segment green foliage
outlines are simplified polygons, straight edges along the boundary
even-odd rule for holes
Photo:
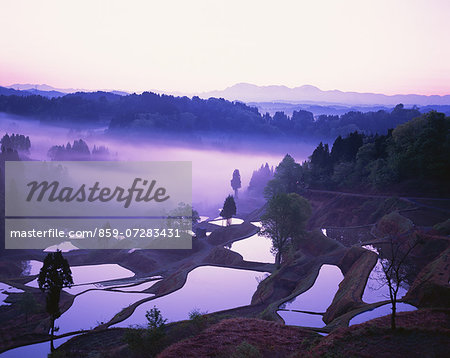
[[[201,312],[199,308],[195,308],[189,312],[188,316],[194,326],[194,328],[197,332],[201,331],[205,328],[206,328],[208,321],[208,317],[206,316],[207,312]]]
[[[280,180],[276,179],[273,179],[268,181],[266,186],[264,189],[264,197],[268,200],[274,196],[281,193],[286,193],[286,191],[285,187]]]
[[[328,144],[324,145],[321,141],[317,148],[315,149],[310,157],[310,161],[311,179],[316,182],[324,184],[332,171],[332,164]]]
[[[235,216],[236,212],[236,204],[233,196],[232,195],[228,195],[224,202],[223,207],[219,215],[225,219],[231,219],[234,214]]]
[[[165,328],[165,324],[167,321],[167,319],[164,319],[159,309],[155,306],[151,309],[151,310],[147,311],[145,316],[148,322],[147,321],[147,326],[149,330],[164,330]]]
[[[364,136],[356,131],[351,133],[344,139],[340,136],[336,139],[334,143],[330,154],[330,158],[333,163],[340,162],[347,162],[354,161],[358,152],[359,148],[363,145],[363,140]]]
[[[354,132],[345,138],[337,137],[329,154],[327,144],[320,143],[309,159],[303,166],[303,177],[307,185],[311,187],[332,189],[336,187],[349,188],[369,186],[378,189],[383,189],[394,184],[405,182],[413,182],[417,188],[423,188],[432,182],[443,193],[446,189],[446,185],[450,180],[450,119],[443,114],[432,111],[426,114],[400,125],[386,135],[381,135],[370,136]],[[404,116],[405,109],[401,106],[397,106],[393,112],[395,116]]]
[[[140,356],[145,357],[155,357],[165,346],[166,333],[165,330],[165,324],[167,320],[163,318],[159,309],[155,306],[150,310],[146,312],[147,325],[147,329],[128,329],[124,335],[124,339],[130,349]]]
[[[355,175],[355,164],[351,162],[343,162],[338,164],[334,167],[334,171],[331,177],[332,182],[338,183],[338,187],[349,187],[354,184],[356,180]]]
[[[392,142],[389,149],[391,156],[396,155],[393,159],[398,168],[400,179],[407,179],[411,177],[427,177],[433,179],[450,179],[450,159],[448,154],[450,151],[450,118],[441,113],[432,111],[424,115],[398,127],[392,133]]]
[[[234,358],[258,358],[262,357],[262,355],[257,347],[251,344],[246,341],[242,341],[236,348],[235,352],[233,353],[231,357]]]
[[[29,292],[24,292],[26,293],[22,294],[20,300],[19,299],[18,304],[19,306],[21,311],[25,313],[25,318],[27,324],[28,322],[28,318],[29,314],[37,313],[40,307],[35,298],[33,294]]]
[[[295,193],[280,193],[275,195],[268,201],[266,211],[261,219],[262,225],[261,234],[272,239],[273,250],[277,255],[277,265],[281,264],[281,256],[286,252],[291,241],[299,238],[303,233],[307,221],[311,214],[311,207],[308,201],[304,198]]]
[[[275,195],[281,193],[300,193],[304,190],[303,177],[303,171],[301,165],[295,162],[295,160],[287,153],[283,159],[276,168],[273,175],[274,178],[268,182],[264,191],[264,195],[268,200]]]
[[[290,193],[294,193],[298,191],[302,174],[302,169],[300,165],[287,153],[283,159],[276,168],[274,175],[274,179],[279,181],[283,187],[285,192]]]

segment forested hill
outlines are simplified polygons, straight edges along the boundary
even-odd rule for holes
[[[450,193],[449,183],[450,179],[450,118],[441,113],[432,111],[397,127],[386,135],[381,135],[370,136],[355,132],[344,138],[340,136],[335,140],[331,148],[326,144],[320,143],[306,162],[302,166],[300,181],[310,188],[340,190],[373,190],[418,193],[429,193],[448,197]]]
[[[139,95],[135,94],[122,96],[106,92],[98,92],[88,93],[80,92],[52,99],[34,95],[28,96],[0,95],[0,112],[29,116],[50,122],[70,121],[82,124],[86,123],[109,122],[110,131],[122,134],[133,133],[176,132],[184,133],[201,132],[214,132],[278,137],[331,139],[357,131],[367,134],[386,134],[389,129],[421,115],[417,108],[407,109],[398,104],[392,111],[360,112],[352,111],[340,116],[321,115],[315,118],[312,113],[304,110],[295,110],[291,117],[282,112],[277,112],[272,116],[268,114],[260,114],[257,109],[239,102],[232,102],[222,99],[212,98],[205,100],[198,97],[177,97],[146,92]]]

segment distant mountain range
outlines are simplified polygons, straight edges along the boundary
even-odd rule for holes
[[[50,98],[59,97],[63,96],[70,93],[83,92],[96,92],[91,90],[70,88],[57,88],[44,84],[15,84],[8,86],[4,87],[0,87],[0,94],[9,95],[15,94],[16,95],[39,95]],[[109,90],[98,90],[101,91],[111,93],[123,96],[124,95],[128,95],[129,93],[121,91]]]
[[[66,89],[61,88],[57,88],[44,84],[12,84],[14,85],[7,86],[5,87],[17,90],[23,90],[31,92],[32,91],[54,92],[57,92],[65,94],[69,93],[80,92],[85,92],[87,91],[83,89],[65,88]]]
[[[425,106],[426,105],[450,105],[450,95],[438,96],[440,95],[433,95],[429,96],[412,94],[402,95],[389,95],[370,93],[346,92],[335,90],[323,91],[314,86],[308,85],[292,88],[274,85],[270,86],[261,86],[245,83],[240,83],[219,91],[214,91],[201,93],[197,95],[202,98],[215,97],[223,98],[229,100],[239,100],[245,102],[274,102],[297,103],[327,105],[331,104],[356,105],[362,106],[367,105],[393,106],[397,104]]]
[[[185,94],[190,97],[196,95],[202,98],[209,98],[211,97],[222,98],[233,101],[237,100],[247,103],[255,104],[264,102],[266,105],[270,103],[282,103],[316,105],[325,106],[335,105],[352,106],[387,106],[391,107],[397,104],[402,103],[407,106],[418,105],[416,106],[442,105],[446,106],[450,105],[450,95],[431,95],[431,96],[412,94],[402,95],[388,95],[372,93],[345,92],[338,90],[330,90],[324,91],[314,86],[308,85],[292,88],[284,86],[273,85],[269,86],[261,86],[245,83],[239,83],[225,89],[207,92],[192,94]],[[94,92],[90,90],[69,88],[57,88],[44,84],[14,84],[6,87],[0,87],[0,94],[9,95],[13,94],[22,96],[31,94],[40,95],[50,98],[63,96],[69,93],[82,92]],[[109,90],[99,90],[123,96],[129,94],[129,92]],[[178,92],[167,92],[151,90],[153,92],[171,94],[177,96],[181,96],[184,94]]]

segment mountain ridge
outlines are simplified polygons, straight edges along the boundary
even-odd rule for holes
[[[401,103],[408,105],[450,105],[450,95],[429,95],[407,94],[385,95],[385,94],[365,92],[346,92],[339,90],[322,90],[315,86],[311,85],[305,85],[292,88],[281,85],[276,85],[260,86],[248,83],[238,83],[225,89],[199,93],[198,96],[203,98],[214,97],[218,97],[230,100],[237,100],[245,102],[286,102],[295,103],[308,102],[334,104],[369,105],[394,105]]]
[[[394,106],[399,103],[409,106],[450,105],[450,95],[432,95],[404,94],[386,95],[381,93],[361,92],[351,91],[347,92],[336,89],[332,90],[322,90],[315,86],[308,84],[291,88],[283,85],[269,85],[261,86],[249,83],[241,82],[228,87],[222,90],[216,90],[204,92],[192,93],[184,93],[177,91],[161,91],[152,89],[148,91],[157,93],[178,96],[186,96],[191,97],[196,96],[207,99],[211,97],[222,98],[232,101],[239,101],[247,103],[257,103],[264,102],[302,104],[337,105],[382,106]],[[36,94],[51,98],[63,96],[70,93],[104,91],[122,96],[130,94],[131,92],[112,90],[90,90],[70,88],[58,88],[45,84],[31,84],[15,84],[8,86],[2,88],[11,90],[10,95],[14,91],[19,91],[15,94],[22,95]],[[8,92],[3,89],[4,95]],[[23,94],[18,94],[20,90]]]

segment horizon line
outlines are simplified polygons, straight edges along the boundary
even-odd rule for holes
[[[450,92],[442,94],[424,94],[420,92],[398,93],[389,94],[382,92],[373,92],[349,90],[350,91],[341,90],[337,88],[331,89],[323,89],[315,85],[309,84],[305,84],[292,87],[284,84],[267,84],[261,85],[249,82],[238,82],[220,89],[215,89],[203,91],[185,91],[174,89],[170,90],[153,88],[141,90],[135,90],[112,88],[81,88],[69,86],[59,87],[46,83],[16,83],[10,84],[0,84],[1,87],[8,88],[21,91],[36,90],[47,92],[53,91],[65,93],[67,94],[79,92],[124,92],[130,94],[141,94],[145,92],[149,92],[174,95],[175,96],[186,96],[188,97],[199,96],[213,92],[222,92],[240,85],[245,85],[254,86],[260,88],[278,87],[293,90],[305,87],[310,87],[318,90],[322,92],[338,92],[352,94],[352,93],[366,95],[381,95],[389,97],[400,96],[410,96],[412,95],[428,97],[441,97],[450,96]],[[46,90],[34,88],[24,89],[18,89],[14,86],[44,86],[51,87],[51,89]]]

